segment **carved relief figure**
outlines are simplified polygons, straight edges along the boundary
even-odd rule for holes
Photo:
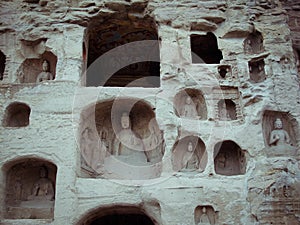
[[[209,218],[207,214],[206,207],[203,207],[202,210],[202,214],[200,218],[200,220],[198,224],[199,225],[211,225]]]
[[[93,134],[92,130],[89,128],[85,128],[83,132],[82,133],[81,147],[82,151],[82,155],[84,159],[88,166],[92,168],[95,171],[99,173],[101,170],[101,168],[107,149],[105,142],[100,138],[100,140],[97,135]]]
[[[156,124],[157,123],[151,122],[149,124],[149,128],[150,134],[145,140],[146,153],[147,157],[152,163],[156,163],[161,161],[163,154],[163,145],[162,140],[163,140],[161,131],[158,128]]]
[[[186,171],[190,171],[197,170],[199,167],[199,159],[195,152],[195,149],[197,148],[194,147],[192,142],[188,142],[187,150],[184,155],[182,161],[183,169],[181,170]]]
[[[28,200],[54,200],[54,189],[52,181],[48,178],[48,172],[46,168],[47,167],[41,167],[39,173],[40,171],[40,177],[34,184],[32,189],[32,193],[29,197],[28,195]]]
[[[193,118],[197,118],[198,116],[198,111],[197,113],[196,107],[192,100],[190,96],[187,96],[185,104],[182,110],[181,116],[182,115],[184,117]]]
[[[144,143],[143,143],[141,139],[137,137],[137,135],[132,131],[129,116],[127,112],[126,112],[122,114],[121,119],[121,125],[122,129],[121,130],[116,136],[116,138],[114,144],[115,150],[114,154],[124,161],[133,164],[147,163],[149,161],[146,156]]]
[[[291,66],[290,66],[291,64],[289,59],[285,57],[281,59],[280,62],[283,74],[284,73],[292,72],[291,71]]]
[[[227,109],[225,101],[222,101],[224,102],[220,105],[219,110],[219,119],[222,120],[226,120],[224,121],[228,120],[231,120],[229,113]]]
[[[54,77],[53,77],[52,73],[49,72],[49,64],[47,60],[44,60],[42,66],[42,70],[43,70],[37,77],[36,81],[37,83],[47,80],[53,80]]]
[[[290,138],[288,133],[283,129],[282,120],[279,118],[277,118],[274,123],[274,129],[271,133],[270,137],[270,141],[269,143],[270,145],[274,145],[276,146],[290,144]]]

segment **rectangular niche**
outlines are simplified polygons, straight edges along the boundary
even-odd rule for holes
[[[265,68],[264,70],[265,64],[264,59],[256,59],[248,62],[248,66],[249,70],[250,80],[256,83],[262,82],[266,79]]]
[[[192,58],[192,63],[197,64],[220,64],[220,62],[223,58],[223,56],[221,50],[219,50],[216,36],[211,32],[209,32],[205,35],[192,34],[190,37],[191,52]]]
[[[218,71],[218,75],[219,79],[230,80],[232,77],[232,69],[230,65],[219,65],[217,69]]]
[[[220,121],[243,121],[243,116],[241,108],[240,97],[240,95],[237,87],[229,87],[221,86],[223,87],[213,89],[213,96],[214,106],[215,116],[215,120]]]
[[[91,20],[86,31],[85,40],[83,47],[83,63],[86,67],[86,86],[125,87],[146,87],[144,88],[160,87],[160,63],[159,39],[156,24],[153,18],[146,16],[143,18],[119,19],[118,17],[109,19],[95,18]],[[126,14],[121,16],[127,17],[127,13]]]

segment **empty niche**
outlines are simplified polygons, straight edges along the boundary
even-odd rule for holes
[[[222,65],[218,66],[218,72],[220,77],[224,79],[229,78],[227,77],[231,77],[231,66],[227,65]]]
[[[253,54],[262,53],[260,52],[264,51],[263,42],[263,38],[262,34],[258,31],[255,32],[250,34],[249,34],[247,38],[244,41],[244,52],[247,54]]]
[[[255,82],[261,82],[265,80],[266,78],[265,70],[264,69],[265,63],[263,59],[261,59],[257,60],[249,61],[248,64],[250,76],[250,79]]]
[[[268,110],[264,112],[262,122],[262,127],[264,136],[265,144],[268,148],[267,149],[267,156],[286,156],[295,155],[297,150],[296,131],[298,126],[296,120],[292,118],[292,116],[286,112],[272,111]]]
[[[6,57],[2,51],[0,51],[0,80],[3,80],[5,68],[6,62]]]
[[[230,99],[221,99],[218,103],[218,119],[221,120],[225,121],[228,120],[236,120],[237,118],[236,108],[236,104]]]
[[[123,205],[119,206],[115,205],[112,207],[108,207],[104,208],[102,207],[94,210],[83,217],[76,225],[97,225],[101,224],[112,225],[142,225],[140,224],[147,225],[152,225],[157,224],[158,217],[157,219],[148,216],[145,209],[141,207]]]
[[[176,95],[174,99],[175,112],[178,117],[183,117],[193,119],[207,120],[207,108],[205,99],[201,91],[196,89],[185,89],[176,94]]]
[[[87,65],[86,86],[99,86],[122,87],[160,87],[160,66],[159,61],[160,56],[158,42],[158,36],[155,22],[149,15],[142,18],[137,17],[128,19],[127,14],[125,20],[124,15],[119,14],[103,20],[97,19],[91,20],[86,31],[88,51],[87,56]],[[101,62],[96,60],[101,57]]]
[[[235,142],[231,141],[224,141],[217,143],[214,148],[214,161],[215,171],[217,174],[230,176],[233,175],[238,175],[245,174],[246,168],[246,160],[244,152],[241,149]]]
[[[5,201],[6,205],[6,213],[5,217],[9,219],[53,219],[54,205],[55,194],[56,176],[57,168],[54,164],[47,161],[35,159],[28,159],[17,162],[7,170],[6,191],[6,197]]]
[[[56,69],[57,58],[53,53],[49,52],[44,52],[41,57],[42,58],[34,59],[26,59],[22,64],[18,70],[17,74],[18,82],[21,83],[38,83],[47,80],[51,80],[55,79]]]
[[[192,63],[198,63],[215,64],[219,64],[223,57],[221,50],[218,49],[218,45],[216,36],[211,32],[209,32],[205,35],[201,35],[193,34],[190,37],[191,46],[192,58]]]
[[[195,221],[195,225],[215,225],[216,223],[217,218],[217,214],[214,210],[212,206],[208,206],[206,205],[204,206],[198,206],[195,208],[194,217]]]
[[[13,102],[15,103],[12,103],[6,108],[4,117],[3,122],[3,126],[6,127],[24,127],[29,125],[29,121],[30,115],[31,110],[29,106],[23,103],[17,102]]]
[[[164,153],[164,148],[163,135],[159,128],[155,118],[155,114],[151,106],[142,100],[126,98],[122,98],[99,103],[82,113],[82,121],[85,121],[81,128],[80,135],[81,145],[82,167],[83,171],[91,176],[97,176],[101,175],[121,179],[145,179],[158,177],[160,173],[162,157]]]
[[[173,170],[175,171],[188,172],[192,171],[203,172],[205,169],[207,162],[207,157],[206,148],[204,143],[199,137],[193,136],[188,136],[181,139],[180,139],[174,144],[172,152],[172,158]]]

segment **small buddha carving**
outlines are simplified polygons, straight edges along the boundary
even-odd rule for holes
[[[183,168],[182,166],[182,171],[191,171],[198,170],[199,166],[199,159],[195,151],[195,147],[194,147],[192,142],[189,142],[187,148],[187,150],[183,156],[182,162]]]
[[[183,117],[192,118],[196,118],[198,117],[198,113],[196,109],[196,107],[192,100],[190,96],[187,96],[186,99],[185,104],[182,110],[182,113],[181,113]]]
[[[145,151],[145,147],[143,142],[132,130],[129,116],[127,112],[124,112],[121,117],[121,127],[122,127],[121,131],[117,133],[116,138],[114,142],[115,151],[115,155],[127,162],[131,164],[144,164],[148,162],[149,162],[146,155]]]
[[[219,110],[219,119],[222,120],[226,120],[224,121],[231,120],[231,118],[227,109],[225,101],[220,105]]]
[[[104,134],[102,132],[101,135],[102,136],[99,140],[98,136],[93,133],[91,129],[91,128],[86,127],[82,133],[82,139],[81,143],[82,149],[82,154],[88,166],[98,173],[100,173],[102,168],[103,161],[107,150],[107,147],[105,141],[101,138],[104,138]]]
[[[150,121],[149,127],[150,135],[143,141],[145,142],[146,154],[147,155],[150,162],[155,163],[160,162],[162,158],[163,154],[162,143],[162,135],[161,131],[157,128],[155,123],[151,122]]]
[[[54,200],[54,189],[52,181],[48,178],[48,172],[46,168],[47,167],[41,167],[39,173],[40,173],[40,177],[34,184],[32,189],[32,193],[29,197],[28,195],[28,200]]]
[[[290,145],[290,138],[288,133],[283,129],[282,120],[279,118],[277,118],[274,123],[274,131],[273,129],[270,136],[270,140],[269,143],[272,147],[272,145],[276,146],[285,145],[287,144]]]
[[[293,146],[292,143],[291,139],[287,131],[286,132],[283,128],[282,120],[278,117],[274,122],[274,129],[271,131],[268,143],[270,147],[266,149],[266,152],[268,156],[282,156],[293,155],[297,154],[297,147]]]
[[[49,64],[47,60],[44,60],[42,66],[42,72],[37,76],[36,83],[42,82],[48,80],[53,80],[54,77],[53,76],[51,72],[49,72]]]
[[[211,225],[209,218],[207,214],[207,212],[206,207],[203,207],[202,210],[202,214],[200,218],[200,220],[198,224],[199,225]]]

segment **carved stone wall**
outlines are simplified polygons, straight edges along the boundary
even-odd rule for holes
[[[74,224],[78,225],[111,224],[197,225],[202,224],[299,224],[300,137],[299,48],[299,0],[233,0],[147,1],[67,0],[12,0],[0,2],[0,120],[0,223],[6,225]]]

